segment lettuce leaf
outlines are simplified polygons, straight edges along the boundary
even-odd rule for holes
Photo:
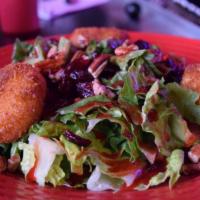
[[[125,76],[123,88],[121,90],[119,94],[118,101],[122,109],[126,112],[127,116],[131,119],[132,123],[136,125],[140,125],[142,122],[142,117],[140,109],[138,105],[138,98],[135,91],[134,86],[133,80],[132,79],[130,75],[130,73],[129,73]]]
[[[14,63],[19,62],[25,60],[25,59],[33,49],[33,45],[29,44],[25,42],[20,41],[19,39],[16,39],[13,50],[12,57],[13,62],[16,62]]]
[[[79,156],[81,152],[80,148],[77,145],[70,142],[62,135],[61,134],[60,139],[61,143],[63,144],[66,152],[66,155],[70,163],[71,168],[71,172],[74,173],[81,175],[83,174],[83,165],[86,160],[86,157],[84,156],[79,157]]]
[[[131,105],[136,105],[138,104],[138,100],[134,90],[133,87],[133,85],[131,77],[130,78],[129,74],[125,77],[124,82],[124,84],[122,89],[121,90],[119,94],[119,101],[121,102],[125,102]]]
[[[90,176],[88,180],[86,185],[89,190],[93,191],[97,191],[114,190],[119,190],[119,189],[122,185],[123,184],[123,180],[116,178],[109,177],[108,175],[104,174],[100,171],[100,169],[97,165],[96,167]]]
[[[200,105],[197,105],[197,100],[198,100],[200,95],[198,93],[188,89],[182,87],[176,83],[170,83],[165,87],[167,87],[169,94],[170,101],[171,101],[175,104],[179,111],[183,116],[183,117],[187,119],[191,122],[196,123],[200,125]]]
[[[184,151],[179,149],[175,149],[171,154],[169,158],[168,156],[167,163],[168,163],[165,172],[160,172],[156,175],[152,177],[147,185],[143,184],[140,184],[140,185],[135,188],[140,191],[145,190],[152,186],[156,186],[164,182],[169,178],[169,188],[171,189],[177,181],[179,179],[180,175],[181,168],[184,162]]]
[[[19,141],[18,148],[23,151],[23,157],[21,163],[21,169],[25,176],[26,177],[29,172],[34,166],[36,160],[35,157],[34,149],[33,149],[32,145],[20,142]]]
[[[76,109],[80,107],[84,106],[89,103],[96,102],[110,102],[110,98],[109,100],[107,97],[100,95],[96,96],[94,96],[86,98],[78,102],[66,107],[62,108],[57,111],[59,114],[63,115],[67,113],[74,112],[75,110]]]
[[[163,98],[158,94],[160,88],[159,83],[157,80],[152,86],[146,96],[145,102],[142,108],[143,117],[143,121],[142,125],[143,131],[152,133],[155,138],[155,143],[160,151],[163,155],[168,156],[172,150],[186,146],[190,146],[194,143],[196,139],[194,135],[188,130],[187,124],[179,113],[176,108],[167,98]]]
[[[29,130],[30,135],[32,133],[33,133],[40,136],[52,138],[54,137],[56,138],[58,137],[65,132],[68,128],[65,124],[59,122],[49,121],[40,121],[42,122],[32,125],[31,128]]]
[[[60,185],[64,184],[65,180],[64,177],[65,179],[65,173],[61,167],[62,166],[60,166],[63,159],[63,155],[57,155],[47,175],[45,178],[45,182],[50,183],[55,187],[58,185]]]
[[[127,71],[130,66],[129,67],[130,61],[138,62],[136,61],[141,58],[146,52],[146,50],[136,50],[138,51],[133,51],[128,54],[124,56],[113,56],[111,59],[111,61],[118,65],[122,71]]]
[[[70,51],[71,45],[70,40],[66,39],[68,38],[62,37],[61,37],[58,44],[58,51],[60,52],[62,52],[60,51],[65,52],[65,56],[69,56],[68,55]]]

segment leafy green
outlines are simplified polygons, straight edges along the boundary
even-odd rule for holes
[[[162,98],[158,95],[159,89],[159,83],[157,80],[152,86],[148,93],[147,92],[146,98],[144,104],[142,108],[143,117],[144,117],[142,126],[143,130],[147,132],[151,132],[154,135],[155,139],[155,143],[162,154],[168,156],[173,149],[183,147],[185,142],[186,143],[187,143],[186,139],[188,139],[188,134],[190,134],[189,137],[192,137],[190,133],[188,133],[188,129],[186,123],[176,111],[176,109],[173,105],[166,101],[166,99]],[[149,116],[153,114],[153,117]]]
[[[26,177],[29,171],[34,167],[35,161],[36,161],[33,147],[29,144],[24,143],[20,142],[19,141],[18,148],[21,150],[23,150],[23,157],[21,163],[21,167],[23,174],[24,172],[25,177]]]
[[[138,190],[145,190],[152,186],[155,186],[160,184],[164,182],[169,178],[169,188],[172,188],[177,181],[179,179],[180,175],[181,168],[184,162],[184,151],[179,149],[175,149],[171,154],[169,158],[168,156],[167,163],[168,163],[165,172],[160,172],[156,175],[152,177],[147,185],[143,184],[141,184],[135,188]]]
[[[182,87],[176,83],[170,83],[165,87],[167,87],[169,94],[170,101],[172,101],[175,105],[183,117],[194,123],[200,124],[200,105],[197,105],[196,103],[199,98],[199,94],[193,91]]]
[[[111,189],[113,190],[117,190],[122,186],[123,182],[121,179],[111,177],[107,175],[102,173],[97,165],[96,167],[90,176],[88,180],[86,185],[88,190],[95,191],[102,191]]]
[[[71,46],[70,42],[67,38],[63,37],[61,37],[58,44],[58,51],[64,51],[67,57],[68,53],[69,54]]]
[[[113,56],[111,59],[111,61],[115,63],[119,66],[122,71],[127,71],[130,66],[130,61],[132,61],[137,62],[146,52],[146,50],[136,50],[138,51],[133,51],[128,54],[127,54],[124,56],[118,57],[120,56]]]
[[[41,121],[40,123],[32,125],[33,126],[29,129],[29,133],[35,133],[37,135],[45,137],[58,137],[62,134],[68,129],[66,125],[62,123],[58,122],[50,121]]]
[[[45,178],[45,182],[50,183],[55,187],[58,185],[60,185],[64,184],[65,180],[64,177],[65,179],[65,173],[61,167],[62,166],[60,166],[63,159],[63,155],[57,155],[49,171],[47,176]]]
[[[87,157],[83,156],[79,158],[78,156],[80,155],[81,151],[79,147],[77,145],[70,142],[62,135],[61,134],[60,139],[61,143],[63,144],[66,152],[66,155],[70,163],[71,168],[71,172],[74,173],[81,175],[83,174],[83,165],[86,160],[86,158]]]
[[[85,105],[89,103],[96,102],[110,102],[110,98],[109,100],[107,97],[100,95],[98,96],[94,96],[86,98],[78,102],[66,107],[62,108],[57,111],[59,114],[63,115],[70,112],[74,112],[75,110],[76,109]]]
[[[18,62],[23,61],[30,53],[33,49],[33,45],[29,44],[30,43],[23,42],[18,39],[16,39],[13,50],[12,57],[13,62],[16,62],[14,63]]]
[[[111,53],[112,51],[112,49],[108,47],[108,44],[106,40],[103,40],[99,42],[97,42],[94,40],[90,41],[90,42],[86,49],[86,53],[89,57],[93,57],[94,52],[95,53],[99,54],[104,53]]]
[[[119,96],[119,100],[120,102],[124,102],[129,104],[132,105],[136,105],[138,104],[138,100],[134,90],[133,87],[133,85],[131,77],[130,78],[129,74],[125,77],[124,82],[124,83],[123,87],[120,92]]]
[[[11,157],[17,154],[19,155],[20,151],[19,150],[18,144],[20,144],[18,142],[14,142],[14,144],[13,142],[10,150],[10,157]]]

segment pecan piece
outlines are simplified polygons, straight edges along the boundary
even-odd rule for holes
[[[66,61],[66,57],[64,53],[63,52],[59,52],[61,53],[58,53],[51,58],[48,58],[44,60],[34,64],[34,66],[39,68],[42,72],[48,72],[50,70],[54,72],[58,71],[65,63]]]
[[[13,172],[17,170],[20,164],[20,156],[18,155],[13,155],[12,157],[8,159],[8,170],[11,172]]]
[[[200,144],[195,144],[188,153],[188,156],[193,163],[198,163],[200,159]]]
[[[79,50],[77,51],[76,51],[71,59],[71,63],[75,60],[81,58],[84,54],[84,52],[80,50]]]
[[[92,82],[93,86],[92,84],[94,94],[97,95],[104,95],[110,98],[114,98],[115,96],[115,94],[108,88],[104,85],[100,83],[101,82],[97,79],[96,79]]]
[[[138,50],[138,46],[134,44],[128,44],[130,43],[126,40],[123,44],[115,49],[115,55],[120,56],[125,55],[132,51]]]
[[[96,57],[90,65],[88,69],[88,72],[95,78],[97,78],[99,76],[106,66],[108,62],[108,60],[110,57],[110,55],[108,54],[103,54],[99,55],[97,58]]]

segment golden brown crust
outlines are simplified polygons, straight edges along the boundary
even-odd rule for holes
[[[90,27],[88,28],[78,28],[73,31],[71,35],[70,39],[73,45],[77,47],[84,47],[90,42],[88,41],[94,40],[99,41],[105,39],[115,38],[124,39],[128,38],[128,32],[115,28],[104,28]]]
[[[46,93],[46,84],[45,80],[38,70],[33,68],[32,69],[32,65],[19,63],[20,64],[11,64],[6,66],[0,70],[0,143],[9,143],[14,141],[20,138],[27,130],[33,123],[39,119],[42,112],[45,97]]]
[[[193,65],[189,65],[186,67],[182,78],[181,85],[188,89],[190,89],[199,93],[200,93],[200,64],[191,64]]]

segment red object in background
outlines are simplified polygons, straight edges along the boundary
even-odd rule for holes
[[[37,11],[37,0],[0,0],[0,14],[1,28],[4,33],[11,34],[22,34],[31,33],[36,31],[39,29]]]
[[[111,191],[99,192],[94,192],[78,189],[72,189],[65,187],[59,187],[55,188],[47,186],[45,187],[41,187],[35,184],[31,183],[26,183],[24,179],[18,175],[12,174],[0,174],[0,199],[5,200],[17,199],[24,200],[41,200],[45,199],[62,200],[70,199],[105,200],[103,199],[115,200],[119,199],[120,200],[147,200],[189,200],[193,199],[198,200],[200,197],[200,175],[195,177],[193,176],[188,176],[179,181],[174,188],[170,190],[167,184],[152,188],[146,191],[140,192],[132,190],[126,190],[115,193]],[[156,34],[140,33],[133,32],[129,34],[133,40],[143,39],[148,41],[159,46],[164,52],[169,53],[173,53],[179,56],[185,57],[188,63],[200,63],[200,40],[196,40],[183,38],[174,36]],[[0,68],[11,62],[12,45],[6,47],[0,48]]]

